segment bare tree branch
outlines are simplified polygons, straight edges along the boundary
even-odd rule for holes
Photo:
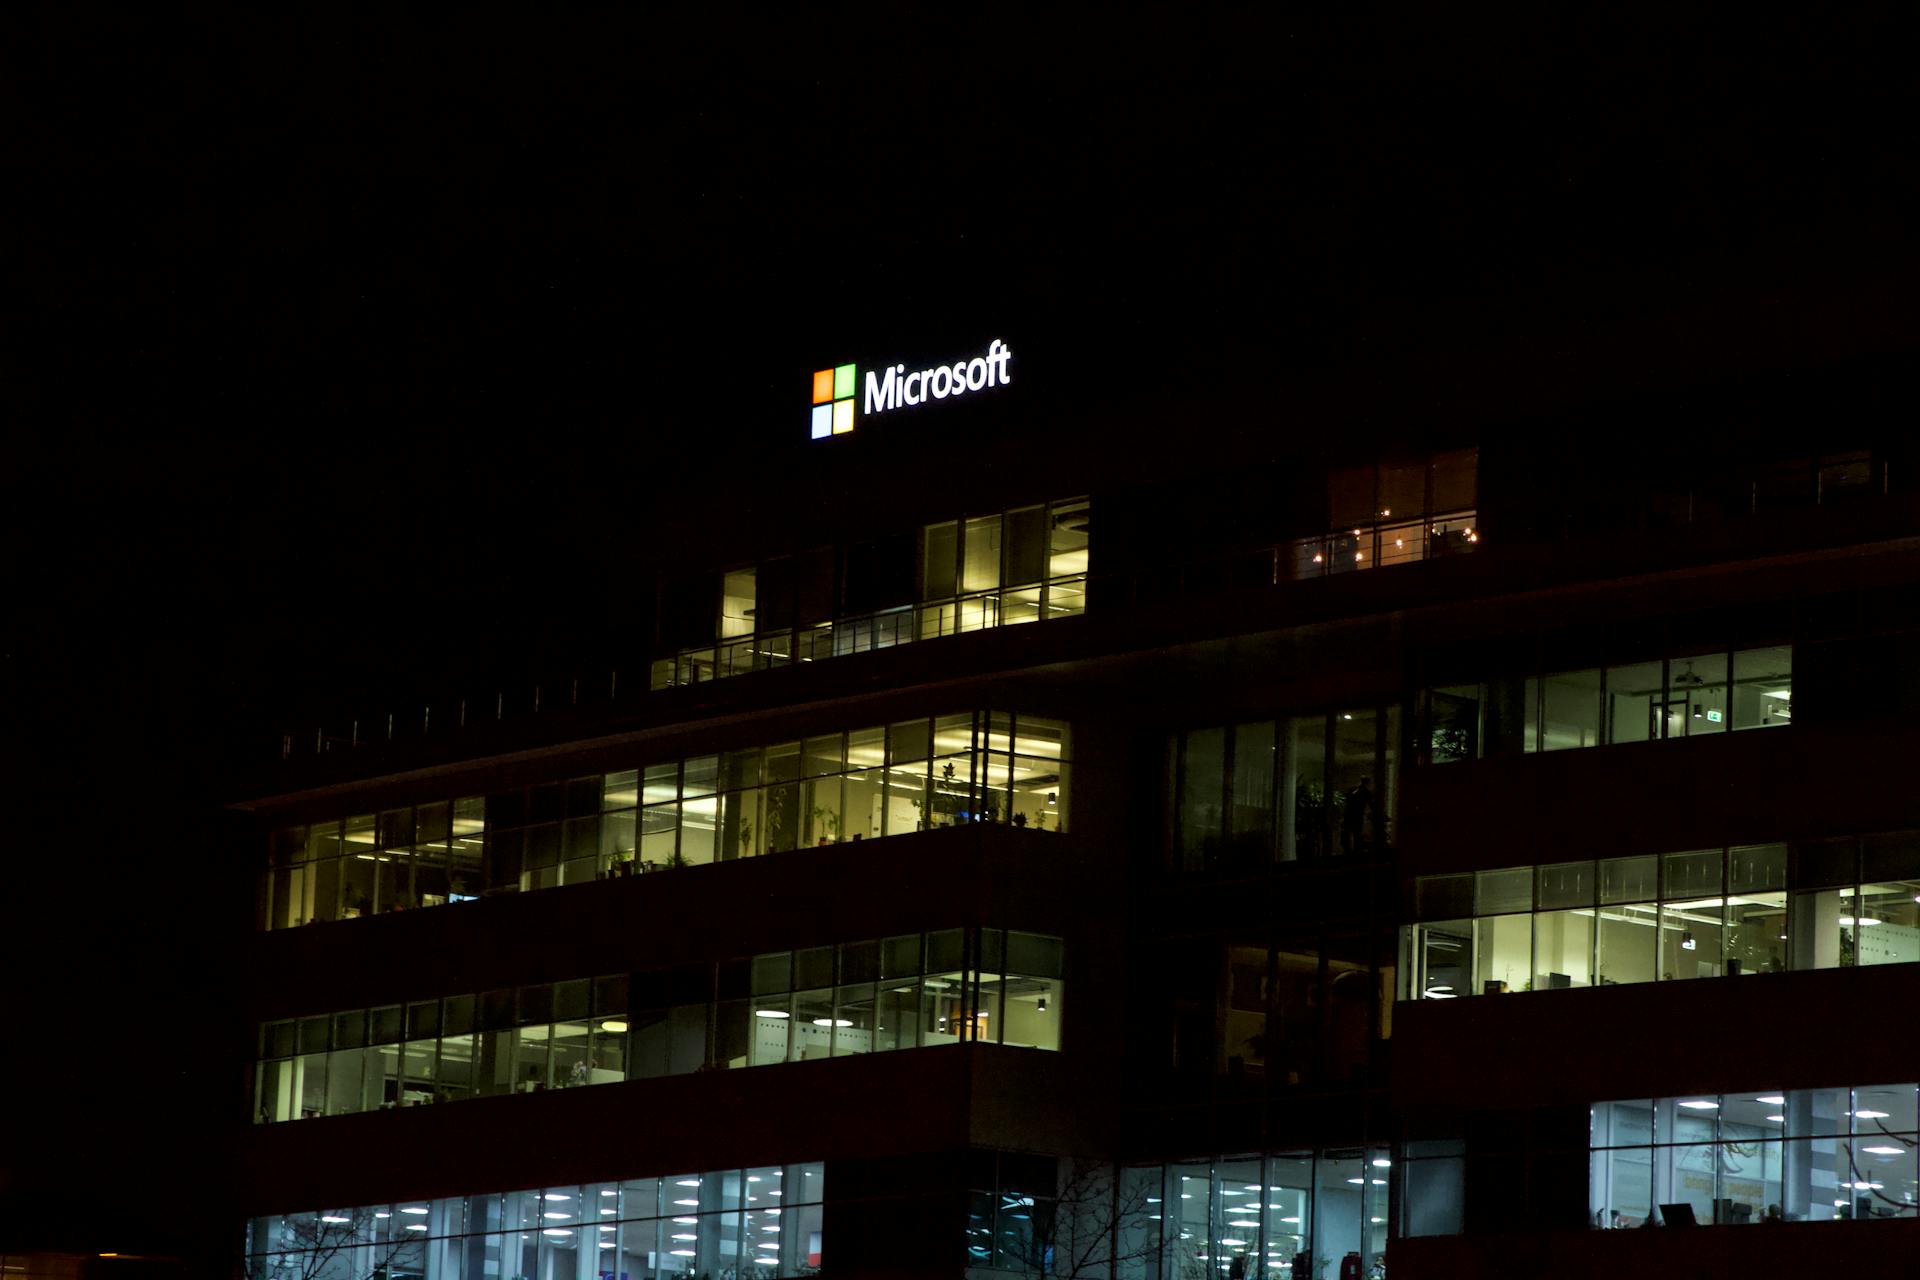
[[[305,1215],[289,1215],[280,1219],[278,1237],[262,1268],[249,1259],[245,1273],[253,1280],[384,1280],[402,1253],[419,1242],[399,1238],[376,1240],[379,1220],[374,1209],[352,1209]],[[353,1257],[355,1251],[367,1251],[364,1259]]]

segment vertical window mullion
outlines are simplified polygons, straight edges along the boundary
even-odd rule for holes
[[[975,1040],[980,1002],[979,983],[981,951],[981,929],[976,926],[964,930],[963,939],[962,962],[962,1024],[964,1029],[960,1037],[963,1042]]]
[[[673,848],[670,857],[677,859],[682,856],[682,829],[684,813],[685,761],[683,758],[675,763],[675,798],[673,810],[674,820],[674,835]]]
[[[990,785],[992,711],[983,708],[973,711],[970,769],[971,775],[968,811],[978,816],[994,799]],[[1009,713],[1009,793],[1011,789],[1011,757],[1016,729],[1011,713]],[[1010,799],[1004,809],[997,803],[992,805],[1002,821],[1011,823],[1011,805]]]
[[[1223,733],[1222,768],[1220,783],[1220,827],[1216,848],[1220,850],[1219,862],[1228,863],[1232,859],[1228,851],[1231,846],[1234,829],[1233,788],[1234,766],[1238,735],[1233,725],[1227,725]]]
[[[1333,813],[1334,774],[1336,762],[1338,712],[1328,712],[1323,717],[1322,771],[1323,783],[1323,800],[1320,817],[1322,846],[1322,856],[1331,857],[1336,855],[1335,843],[1336,837],[1332,829]]]
[[[1282,805],[1291,803],[1290,797],[1283,799],[1281,790],[1284,780],[1283,764],[1286,751],[1281,734],[1287,731],[1288,720],[1279,716],[1274,723],[1271,752],[1268,827],[1268,864],[1285,860],[1285,852],[1281,844],[1281,821]]]
[[[1185,829],[1184,814],[1184,788],[1186,732],[1182,731],[1174,734],[1172,754],[1172,774],[1171,821],[1168,825],[1166,858],[1169,869],[1184,870],[1183,834]]]

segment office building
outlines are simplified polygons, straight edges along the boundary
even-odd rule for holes
[[[639,519],[628,542],[600,547],[625,637],[618,656],[292,720],[235,796],[237,862],[258,884],[242,1157],[254,1276],[763,1277],[804,1275],[1483,1276],[1649,1273],[1907,1275],[1919,1266],[1920,806],[1906,772],[1919,741],[1920,517],[1907,369],[1880,358],[1827,359],[1787,377],[1735,358],[1657,378],[1590,371],[1524,400],[1488,374],[1464,396],[1404,368],[1370,370],[1398,395],[1229,385],[1190,405],[1175,384],[1105,392],[1013,334],[957,334],[953,354],[881,364],[905,402],[862,396],[867,367],[794,362],[791,445]],[[1012,349],[1010,383],[970,372],[992,338]]]

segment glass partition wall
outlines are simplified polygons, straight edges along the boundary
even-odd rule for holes
[[[638,765],[630,769],[293,826],[275,831],[259,892],[262,927],[274,929],[416,908],[970,823],[996,823],[1046,831],[1064,831],[1069,813],[1071,734],[1063,721],[1003,712],[971,711],[832,732],[800,740]]]
[[[1416,923],[1402,928],[1401,999],[1427,999],[1920,961],[1920,833],[1903,832],[1832,841],[1765,844],[1421,877],[1414,882]]]

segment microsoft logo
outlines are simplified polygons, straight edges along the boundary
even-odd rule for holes
[[[852,431],[854,424],[854,398],[856,394],[856,371],[854,363],[815,372],[813,376],[813,406],[811,416],[811,438],[816,439]]]
[[[1012,382],[1010,366],[1013,352],[1002,340],[994,339],[982,355],[912,371],[905,363],[883,366],[883,374],[870,368],[866,375],[863,413],[868,416],[1008,385]],[[850,363],[814,372],[810,426],[812,440],[852,432],[854,425],[854,401],[859,389],[855,364]]]

